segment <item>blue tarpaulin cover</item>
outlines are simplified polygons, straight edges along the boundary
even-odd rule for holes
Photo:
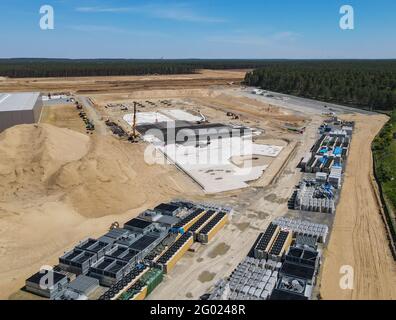
[[[342,154],[342,148],[340,147],[336,147],[333,152],[334,155],[338,155]]]

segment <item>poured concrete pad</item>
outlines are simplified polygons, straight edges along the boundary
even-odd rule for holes
[[[195,116],[183,110],[177,109],[173,109],[171,110],[166,110],[160,111],[164,114],[176,120],[185,121],[195,122],[203,120],[199,116]]]
[[[137,125],[146,124],[151,124],[161,122],[168,122],[173,121],[173,120],[166,116],[158,112],[140,112],[136,114],[136,119]],[[134,115],[132,114],[128,114],[123,117],[123,118],[129,125],[133,126],[133,119]]]
[[[253,166],[244,166],[242,169],[231,162],[232,158],[238,156],[251,156],[255,155],[272,157],[276,157],[281,151],[283,147],[267,145],[260,145],[252,143],[251,140],[237,137],[213,141],[210,145],[202,144],[198,147],[194,146],[186,146],[178,144],[170,144],[165,146],[155,142],[155,140],[145,137],[156,146],[156,148],[166,155],[167,159],[173,162],[176,166],[187,174],[208,193],[216,193],[240,189],[248,187],[247,182],[259,179],[269,165]]]

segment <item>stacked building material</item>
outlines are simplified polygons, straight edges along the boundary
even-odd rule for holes
[[[307,284],[307,282],[303,279],[286,276],[281,276],[276,285],[276,286],[271,295],[270,300],[283,300],[281,301],[290,300],[307,300],[311,297],[312,293],[312,286]]]
[[[291,232],[287,230],[280,230],[275,240],[274,241],[268,254],[269,259],[280,262],[285,252],[289,247],[292,241],[292,232]]]
[[[266,259],[268,255],[268,253],[279,232],[279,227],[271,223],[268,227],[265,232],[260,234],[259,239],[255,247],[254,248],[254,257],[258,259]]]
[[[342,183],[342,168],[337,167],[333,167],[331,170],[328,180],[331,185],[335,188],[340,188]]]
[[[327,174],[323,172],[317,172],[315,177],[315,181],[321,183],[325,183],[327,180]]]
[[[287,228],[293,231],[294,236],[301,235],[305,235],[312,236],[318,239],[318,242],[325,243],[327,235],[329,230],[327,225],[322,224],[318,224],[305,221],[298,219],[292,219],[284,217],[281,217],[274,220],[273,223],[283,228]]]
[[[67,286],[67,290],[74,292],[81,296],[85,296],[86,297],[99,287],[99,280],[94,278],[83,275],[79,275],[77,278],[70,282]]]
[[[163,271],[157,268],[152,268],[143,275],[136,284],[120,295],[119,300],[143,300],[154,291],[155,288],[162,282],[163,278]]]
[[[203,227],[199,233],[197,237],[197,241],[204,243],[208,243],[217,233],[228,221],[228,216],[226,212],[219,212]]]
[[[272,267],[267,268],[267,261],[248,257],[243,260],[232,273],[228,279],[220,280],[216,285],[209,298],[209,300],[264,300],[268,299],[276,285],[278,277],[278,270],[273,270]]]
[[[140,292],[143,287],[142,283],[139,281],[144,274],[149,271],[149,267],[144,265],[136,266],[126,275],[118,282],[110,287],[109,290],[104,293],[98,300],[112,300],[123,299],[126,293],[129,297],[124,300],[128,300],[132,297],[136,295],[136,293]]]
[[[197,208],[199,209],[196,209],[191,213],[185,217],[175,225],[172,227],[171,231],[182,234],[188,231],[191,226],[196,222],[204,215],[205,211],[205,210],[201,208]]]
[[[193,233],[195,241],[196,239],[197,241],[198,235],[200,232],[215,215],[216,213],[216,211],[212,210],[208,210],[193,226],[188,230]]]
[[[169,273],[173,269],[176,264],[193,244],[193,233],[187,232],[180,237],[158,260],[157,263],[163,266],[164,273]]]
[[[66,287],[68,283],[67,276],[61,273],[50,270],[41,270],[26,280],[26,285],[25,287],[27,291],[38,295],[46,298],[53,299],[58,295],[62,294]]]
[[[316,212],[329,213],[335,213],[335,205],[334,194],[332,186],[326,183],[321,183],[306,181],[301,182],[298,190],[296,196],[294,204],[294,208],[299,210]]]

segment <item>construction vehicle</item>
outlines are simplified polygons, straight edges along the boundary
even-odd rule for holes
[[[109,230],[110,231],[116,229],[118,229],[120,226],[119,222],[115,221],[117,222],[113,222],[110,227]]]
[[[137,143],[138,141],[139,136],[136,130],[137,115],[137,111],[136,102],[134,102],[134,108],[133,125],[133,130],[132,134],[129,135],[128,141],[132,142],[133,143]]]
[[[234,120],[238,120],[240,117],[236,114],[232,112],[227,112],[227,116],[232,118]]]

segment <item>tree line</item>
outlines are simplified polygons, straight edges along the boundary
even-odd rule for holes
[[[265,66],[248,73],[245,78],[245,84],[259,87],[263,89],[330,102],[359,107],[372,110],[392,110],[396,108],[396,60],[317,60],[309,61],[292,61],[270,62]]]
[[[202,60],[198,59],[178,60],[167,60],[163,59],[153,60],[119,59],[81,59],[77,60],[69,59],[28,59],[0,59],[0,76],[14,78],[37,77],[69,77],[92,76],[113,76],[136,75],[169,74],[189,74],[194,73],[199,69],[252,69],[265,65],[268,61],[260,60]]]

